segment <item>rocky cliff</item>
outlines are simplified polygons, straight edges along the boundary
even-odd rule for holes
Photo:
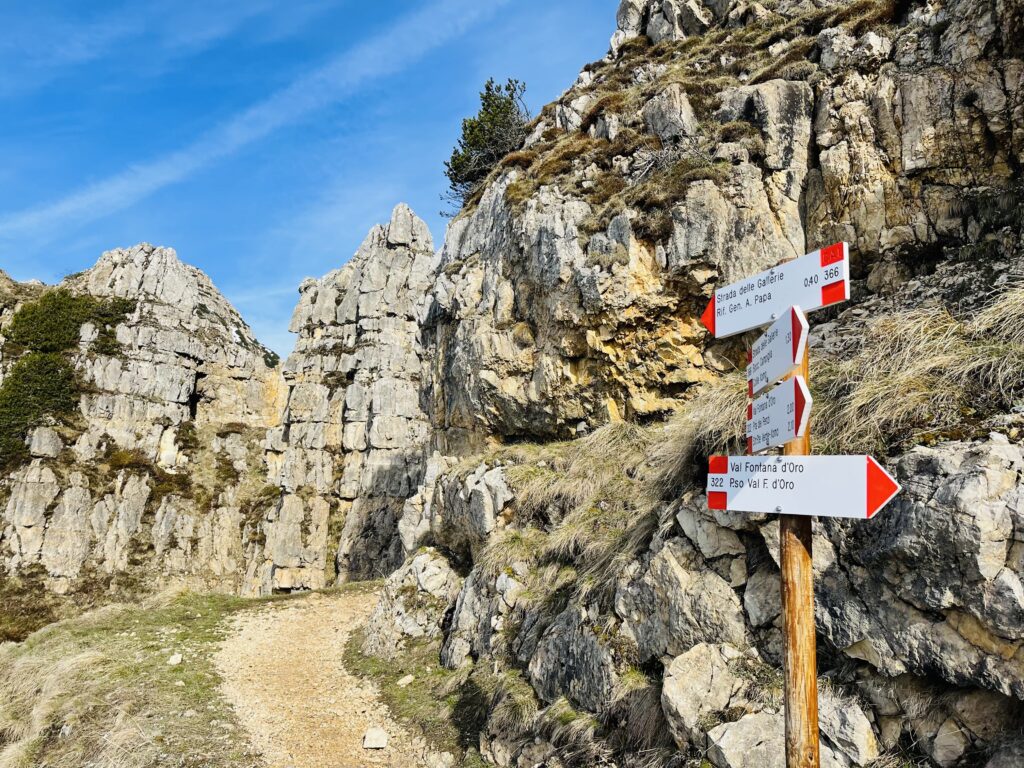
[[[439,661],[488,693],[478,751],[496,765],[674,765],[748,768],[781,765],[778,525],[768,517],[709,512],[701,489],[707,454],[736,448],[742,432],[744,342],[708,339],[697,318],[715,286],[840,239],[852,244],[854,301],[812,318],[816,447],[823,452],[873,452],[888,463],[906,488],[897,502],[871,523],[823,522],[815,530],[824,761],[839,768],[875,764],[1018,765],[1024,709],[1024,537],[1020,406],[1024,376],[1024,208],[1020,204],[1024,135],[1024,10],[1010,0],[926,3],[622,0],[610,51],[538,117],[523,148],[507,157],[453,222],[438,253],[423,222],[401,205],[342,269],[302,285],[292,327],[299,341],[280,371],[205,277],[163,250],[146,247],[106,254],[94,269],[64,282],[69,296],[95,296],[61,356],[75,371],[75,405],[25,433],[26,457],[5,476],[1,551],[5,594],[35,586],[78,601],[175,580],[250,594],[321,588],[338,580],[390,575],[365,637],[366,651],[387,657],[429,643]],[[25,356],[51,353],[23,341],[17,315],[54,292],[1,279],[4,387],[19,380]]]
[[[743,341],[713,342],[695,319],[714,286],[838,240],[852,243],[855,302],[815,317],[812,349],[819,449],[885,455],[907,490],[872,524],[822,523],[815,531],[824,759],[832,767],[925,760],[941,765],[1012,765],[1020,759],[1024,632],[1019,403],[1021,233],[1020,182],[1024,104],[1020,7],[1011,3],[684,3],[673,0],[624,0],[608,57],[586,67],[577,82],[537,119],[524,149],[507,157],[449,229],[421,320],[422,370],[419,405],[430,425],[423,483],[398,521],[408,562],[392,576],[368,631],[365,649],[385,656],[434,637],[444,666],[500,671],[479,748],[499,765],[781,765],[778,528],[770,518],[709,513],[700,488],[704,456],[735,444],[741,433]]]
[[[279,420],[284,390],[273,355],[256,341],[248,327],[202,272],[180,262],[173,251],[145,245],[106,253],[91,270],[69,277],[57,288],[4,282],[2,390],[6,429],[19,419],[26,391],[40,388],[25,372],[36,362],[71,371],[64,385],[70,408],[38,409],[24,434],[26,455],[14,458],[5,443],[0,540],[0,578],[9,601],[4,633],[15,637],[65,611],[175,583],[254,594],[269,588],[265,542],[273,528],[252,510],[267,485],[260,446],[265,430]]]

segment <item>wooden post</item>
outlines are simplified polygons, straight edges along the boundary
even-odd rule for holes
[[[780,518],[780,560],[781,564],[785,693],[785,727],[787,768],[820,768],[819,740],[815,619],[814,610],[814,581],[812,565],[812,517],[787,515],[783,509]],[[810,432],[809,427],[805,436],[786,444],[783,454],[791,456],[811,455]],[[809,373],[808,356],[806,350],[801,365],[792,375],[802,375],[807,382]]]

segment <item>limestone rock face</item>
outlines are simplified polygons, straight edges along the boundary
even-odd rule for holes
[[[240,508],[266,481],[257,438],[279,417],[281,389],[272,354],[258,343],[242,319],[202,272],[181,262],[173,250],[141,245],[105,253],[93,268],[66,279],[59,287],[103,300],[124,299],[132,308],[112,330],[116,344],[94,345],[100,331],[89,322],[81,328],[79,347],[67,354],[80,379],[79,416],[66,424],[43,425],[32,430],[27,439],[31,463],[0,480],[9,494],[0,521],[0,578],[15,578],[69,597],[80,591],[99,594],[179,584],[238,592],[259,592],[262,588],[245,577],[249,564],[263,557],[261,519],[246,520]],[[0,292],[14,298],[1,322],[8,323],[16,309],[47,290],[41,286],[20,286],[10,281]],[[15,359],[9,355],[0,358],[0,373]]]
[[[449,474],[435,490],[435,498],[431,506],[430,533],[432,540],[446,547],[449,551],[478,555],[491,534],[506,523],[501,514],[514,497],[501,467],[489,468],[486,464],[482,464],[463,479]]]
[[[704,736],[703,721],[747,703],[744,694],[747,684],[730,669],[729,663],[741,654],[731,647],[710,645],[701,643],[673,659],[665,675],[662,692],[662,705],[675,741],[682,750],[691,744],[700,744]]]
[[[281,487],[286,503],[304,517],[315,514],[314,503],[328,504],[330,548],[338,554],[328,569],[344,578],[382,576],[400,566],[405,554],[398,527],[406,504],[425,480],[429,424],[420,384],[424,376],[425,359],[424,327],[429,309],[427,294],[433,283],[434,255],[429,228],[405,206],[398,206],[387,226],[374,227],[349,264],[319,280],[304,282],[290,329],[299,335],[295,349],[283,368],[289,392],[282,425],[268,433],[267,456],[270,482]],[[300,563],[304,586],[317,587],[321,563]],[[261,579],[274,583],[277,565],[271,560],[263,566]],[[313,547],[322,557],[329,545]]]
[[[564,694],[574,703],[592,712],[609,700],[617,676],[613,654],[607,644],[602,642],[592,623],[580,608],[571,607],[557,617],[542,637],[529,664],[529,675],[540,697],[549,702]]]
[[[389,658],[399,651],[405,639],[432,639],[441,636],[441,625],[447,611],[454,602],[461,588],[462,580],[452,569],[446,559],[430,548],[419,552],[388,578],[380,601],[367,623],[363,652]]]
[[[616,612],[623,618],[625,629],[636,641],[641,659],[679,654],[699,643],[727,643],[738,647],[747,643],[747,631],[740,602],[729,583],[714,571],[708,568],[698,554],[682,539],[672,539],[665,543],[642,570],[621,585],[616,595]]]
[[[783,723],[781,717],[765,713],[747,714],[737,721],[718,725],[708,733],[708,757],[717,768],[752,768],[757,765],[766,768],[784,768],[786,761]]]
[[[868,529],[840,524],[829,528],[830,565],[820,579],[822,629],[833,643],[891,676],[907,672],[938,674],[955,685],[980,685],[1024,699],[1024,659],[1019,648],[1024,636],[1024,592],[1018,542],[1024,540],[1024,521],[1020,513],[1024,456],[1019,446],[994,441],[971,446],[957,444],[911,450],[896,467],[905,491],[895,507]]]

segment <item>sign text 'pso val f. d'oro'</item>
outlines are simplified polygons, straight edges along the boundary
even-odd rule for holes
[[[716,338],[731,336],[772,322],[793,306],[798,306],[807,312],[848,300],[850,295],[849,266],[849,249],[847,243],[838,243],[717,290],[702,316],[701,320]]]
[[[900,491],[900,485],[871,456],[855,455],[851,456],[785,456],[735,457],[715,456],[710,458],[707,491],[709,508],[739,512],[870,519]]]

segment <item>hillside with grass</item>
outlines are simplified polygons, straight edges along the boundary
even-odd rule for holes
[[[757,334],[715,341],[698,319],[715,288],[838,241],[851,245],[852,299],[810,317],[814,452],[875,455],[902,483],[903,493],[873,521],[816,520],[814,550],[823,766],[831,768],[1009,768],[1024,764],[1024,15],[1018,0],[983,3],[621,0],[610,50],[532,120],[520,109],[521,83],[488,84],[448,167],[458,210],[439,249],[415,212],[400,204],[341,268],[299,286],[294,352],[279,365],[202,273],[151,245],[105,254],[96,266],[53,287],[0,280],[0,640],[0,682],[15,703],[0,714],[0,765],[240,765],[274,758],[245,751],[273,730],[275,695],[318,726],[304,733],[349,755],[347,710],[385,706],[397,760],[431,766],[765,768],[784,765],[779,525],[774,516],[710,511],[704,491],[709,455],[744,450],[747,348]],[[179,745],[178,723],[159,732],[166,745],[119,763],[103,749],[131,748],[113,724],[163,706],[169,673],[148,650],[194,629],[195,687],[225,733],[198,726],[195,748]],[[278,645],[250,666],[263,673],[288,656],[321,687],[259,687],[274,676],[249,672],[233,701],[204,658],[263,629]],[[243,601],[373,581],[380,594],[332,592],[340,627],[316,597],[296,598],[273,624],[246,623]],[[156,607],[99,607],[155,594],[166,587],[197,593]],[[58,657],[85,692],[55,683]],[[97,710],[99,726],[84,701],[124,698],[124,706]],[[320,670],[303,653],[330,648],[331,664]],[[338,704],[331,681],[363,692]],[[245,704],[253,690],[268,706]]]

